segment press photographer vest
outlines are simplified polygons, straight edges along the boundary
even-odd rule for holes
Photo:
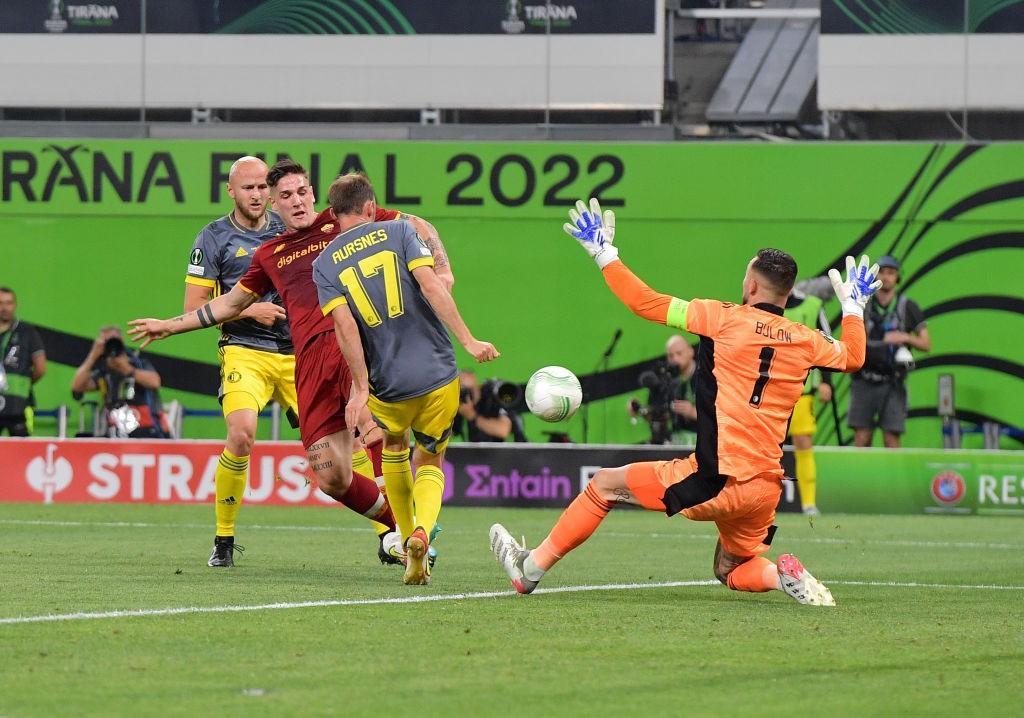
[[[0,417],[24,417],[26,407],[31,406],[32,372],[32,354],[42,348],[35,330],[30,326],[16,320],[6,333],[0,334]]]
[[[875,299],[871,301],[865,311],[864,318],[866,337],[868,341],[864,366],[860,373],[870,379],[872,374],[887,377],[896,376],[896,367],[894,356],[897,345],[882,344],[886,331],[910,331],[906,326],[907,299],[905,295],[897,294],[887,307],[882,308]]]

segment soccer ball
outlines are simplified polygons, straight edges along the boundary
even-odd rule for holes
[[[565,420],[572,416],[580,406],[582,401],[582,390],[578,378],[569,370],[559,366],[549,366],[537,370],[530,378],[527,384],[525,395],[527,406],[534,415],[547,422],[557,422]]]

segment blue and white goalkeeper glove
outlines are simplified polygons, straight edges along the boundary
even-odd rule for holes
[[[842,280],[840,273],[835,269],[829,270],[828,275],[841,305],[843,316],[855,316],[862,319],[865,306],[870,298],[881,285],[881,280],[876,280],[879,270],[878,264],[871,265],[869,270],[869,259],[867,255],[863,255],[858,267],[854,258],[848,255],[846,259],[847,275],[846,282]]]
[[[563,225],[564,231],[575,238],[594,259],[601,269],[618,258],[618,250],[613,243],[615,231],[615,216],[612,210],[602,212],[599,202],[596,198],[591,198],[589,208],[579,199],[574,209],[569,210],[570,222]]]

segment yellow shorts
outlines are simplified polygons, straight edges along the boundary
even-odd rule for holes
[[[294,380],[295,356],[262,351],[229,344],[218,351],[221,364],[221,385],[219,395],[225,416],[239,409],[250,409],[259,412],[274,398],[286,411],[290,409],[297,414],[298,405]]]
[[[817,429],[814,411],[814,396],[809,394],[800,397],[794,408],[790,424],[790,428],[789,432],[790,436],[814,435]]]
[[[459,407],[459,381],[456,377],[449,383],[422,396],[392,403],[381,401],[371,395],[368,403],[369,409],[378,424],[389,434],[405,434],[411,427],[418,446],[429,453],[438,454],[444,450],[450,438],[452,425]]]

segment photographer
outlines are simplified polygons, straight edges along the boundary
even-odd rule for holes
[[[522,431],[520,416],[510,408],[521,399],[521,392],[518,386],[497,380],[490,380],[481,385],[473,371],[460,371],[460,404],[453,428],[453,432],[472,442],[504,442],[509,436],[515,434],[516,441],[525,441]]]
[[[46,354],[38,331],[32,326],[19,320],[16,314],[17,299],[14,291],[7,287],[0,287],[0,435],[5,429],[11,437],[26,437],[32,434],[35,402],[33,392],[34,385],[46,373]]]
[[[133,350],[125,346],[120,328],[116,326],[108,326],[101,329],[88,354],[73,376],[70,389],[77,400],[86,392],[99,391],[102,395],[107,436],[114,438],[167,438],[169,434],[158,391],[162,380],[150,363]]]
[[[871,446],[876,426],[881,428],[885,448],[899,448],[908,410],[907,375],[914,365],[910,348],[926,352],[931,350],[931,342],[923,313],[917,304],[896,290],[900,277],[900,263],[892,256],[884,256],[878,260],[881,287],[865,308],[864,319],[867,341],[866,358],[862,369],[852,376],[847,424],[855,430],[855,444],[859,447]]]
[[[651,444],[689,444],[694,442],[697,425],[693,380],[696,367],[693,348],[681,335],[674,335],[666,342],[666,355],[664,361],[653,370],[643,372],[638,379],[640,386],[649,390],[647,406],[641,405],[637,400],[631,399],[626,409],[632,418],[642,417],[651,425]]]

